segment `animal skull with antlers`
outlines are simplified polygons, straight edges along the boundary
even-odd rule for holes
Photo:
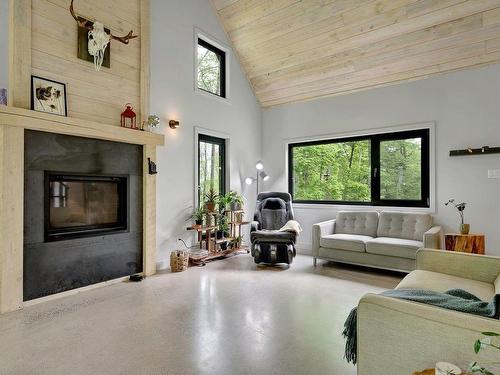
[[[78,26],[88,30],[88,36],[89,40],[88,45],[88,51],[90,55],[94,57],[95,70],[99,71],[103,63],[105,51],[111,39],[116,40],[124,44],[129,44],[129,40],[137,37],[137,35],[133,35],[132,29],[126,36],[116,36],[111,33],[106,32],[102,23],[96,21],[92,22],[82,17],[75,14],[73,4],[74,0],[71,0],[70,8],[69,9],[72,16],[76,21]]]

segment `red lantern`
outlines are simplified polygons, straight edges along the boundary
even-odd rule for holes
[[[121,127],[124,127],[133,129],[137,129],[136,118],[136,114],[133,110],[132,104],[128,103],[124,106],[126,106],[125,110],[122,112],[121,117]]]

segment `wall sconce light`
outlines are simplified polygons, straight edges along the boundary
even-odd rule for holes
[[[170,120],[169,123],[169,127],[172,129],[176,129],[180,127],[180,122],[176,120]]]

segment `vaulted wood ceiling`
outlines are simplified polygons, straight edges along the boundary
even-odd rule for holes
[[[424,78],[441,73],[476,66],[500,62],[500,0],[211,0],[230,38],[259,101],[265,107],[339,94]]]

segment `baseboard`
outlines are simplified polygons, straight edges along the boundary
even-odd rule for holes
[[[130,275],[98,283],[70,290],[31,300],[23,302],[23,307],[31,306],[50,301],[69,296],[74,295],[91,290],[120,283],[129,279]],[[138,274],[142,275],[142,272]]]
[[[296,246],[297,253],[303,255],[307,255],[312,256],[312,245],[307,243],[297,243]]]

